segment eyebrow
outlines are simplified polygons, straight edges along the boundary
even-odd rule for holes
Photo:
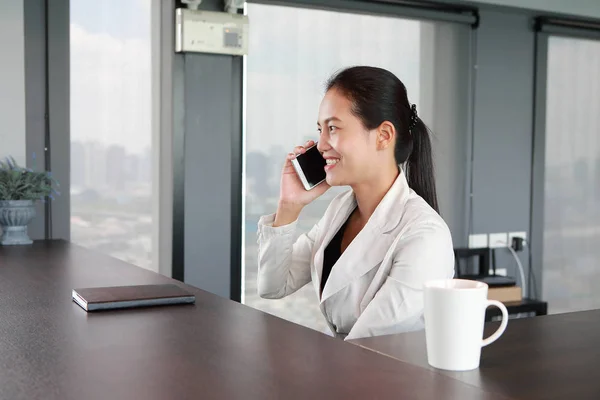
[[[339,118],[335,117],[330,117],[324,120],[324,124],[327,125],[329,122],[334,121],[341,122],[341,120]],[[321,125],[320,124],[317,120],[317,125]]]

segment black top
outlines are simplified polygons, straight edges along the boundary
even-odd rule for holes
[[[323,266],[321,283],[321,287],[320,289],[322,294],[326,282],[334,265],[340,257],[342,252],[341,250],[342,240],[344,232],[349,220],[349,216],[348,218],[341,227],[329,243],[325,249],[324,254]]]

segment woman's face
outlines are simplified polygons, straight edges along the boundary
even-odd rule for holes
[[[331,89],[325,95],[320,105],[317,125],[320,135],[317,147],[327,161],[326,172],[326,181],[330,186],[354,185],[367,182],[377,175],[386,161],[389,163],[389,146],[381,146],[380,128],[370,131],[365,128],[360,119],[351,112],[352,103],[336,89]],[[393,157],[393,142],[390,156]]]

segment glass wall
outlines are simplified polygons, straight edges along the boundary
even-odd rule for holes
[[[151,160],[151,30],[150,0],[121,1],[117,0],[92,1],[88,0],[70,0],[70,19],[71,177],[71,240],[78,244],[146,268],[156,268],[151,265],[152,243],[151,191],[152,185]]]
[[[549,312],[556,313],[600,308],[600,245],[600,45],[600,41],[558,37],[550,37],[548,45],[545,170],[545,194],[543,260],[543,299],[549,302]]]
[[[275,212],[278,200],[280,172],[286,155],[294,146],[318,137],[316,121],[319,104],[324,93],[324,83],[331,74],[341,68],[357,64],[383,67],[395,73],[406,85],[410,101],[418,105],[420,115],[434,130],[438,179],[442,180],[440,197],[444,214],[464,215],[464,189],[466,136],[467,72],[469,27],[404,19],[285,7],[248,4],[247,12],[252,22],[246,63],[245,176],[245,243],[243,300],[246,304],[323,332],[328,330],[318,307],[318,298],[311,284],[287,298],[279,300],[261,300],[257,294],[257,247],[256,238],[257,222],[261,215]],[[306,208],[300,217],[298,233],[308,231],[320,218],[333,196],[349,188],[334,188]]]

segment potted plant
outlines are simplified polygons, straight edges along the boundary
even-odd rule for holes
[[[35,202],[39,200],[44,201],[48,197],[53,198],[59,194],[56,190],[58,183],[48,171],[37,171],[19,166],[11,156],[0,162],[0,229],[2,233],[0,237],[0,245],[15,245],[32,244],[27,232],[27,226],[35,215]]]

